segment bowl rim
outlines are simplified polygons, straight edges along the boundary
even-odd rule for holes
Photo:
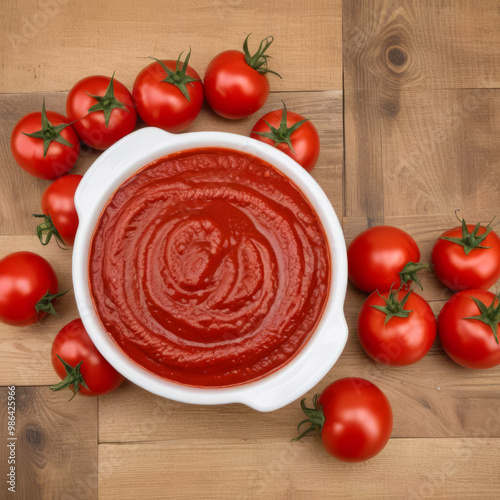
[[[260,411],[271,411],[287,405],[303,395],[320,381],[336,362],[346,344],[348,333],[343,308],[347,284],[347,256],[344,236],[333,207],[318,183],[290,157],[276,148],[248,137],[224,132],[192,132],[181,134],[171,134],[158,128],[146,127],[133,132],[116,143],[99,156],[83,177],[75,194],[75,204],[79,219],[79,225],[73,249],[72,276],[77,307],[87,332],[97,348],[112,366],[126,378],[148,391],[166,398],[186,403],[211,405],[218,404],[241,403]],[[274,372],[255,381],[240,385],[220,388],[203,388],[187,386],[166,380],[150,372],[127,357],[104,330],[94,308],[88,284],[88,256],[91,239],[98,219],[110,197],[122,183],[154,160],[179,151],[206,147],[234,149],[255,156],[269,163],[293,181],[314,208],[324,229],[329,246],[332,275],[328,298],[321,317],[312,335],[293,359]]]

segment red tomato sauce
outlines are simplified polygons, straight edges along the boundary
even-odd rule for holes
[[[150,164],[121,185],[105,207],[96,226],[91,244],[89,260],[89,283],[95,309],[106,331],[129,358],[151,372],[171,381],[197,387],[226,387],[254,381],[284,366],[299,352],[315,329],[327,300],[331,273],[328,244],[318,217],[305,197],[291,181],[269,164],[251,155],[227,149],[204,148],[185,151],[162,158]]]

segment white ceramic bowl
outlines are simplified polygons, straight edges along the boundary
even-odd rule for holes
[[[73,252],[73,283],[76,301],[81,318],[90,337],[98,349],[111,365],[126,378],[146,390],[169,399],[192,404],[214,404],[241,403],[260,411],[270,411],[283,407],[300,397],[320,381],[332,367],[342,352],[347,339],[347,327],[343,311],[347,279],[347,259],[344,237],[336,215],[327,197],[313,178],[292,159],[277,149],[247,137],[223,132],[199,132],[174,135],[156,128],[143,128],[125,137],[102,154],[94,163],[82,179],[75,195],[75,203],[79,218],[79,225]],[[88,282],[88,266],[89,248],[95,225],[106,203],[120,185],[136,172],[149,163],[168,154],[188,149],[203,147],[221,147],[242,151],[265,160],[289,177],[303,192],[317,212],[327,236],[331,255],[332,277],[328,300],[317,328],[301,351],[284,367],[261,379],[243,385],[226,388],[194,388],[168,381],[145,370],[129,359],[119,348],[103,328],[93,307]]]

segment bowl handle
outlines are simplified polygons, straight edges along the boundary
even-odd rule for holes
[[[108,184],[111,177],[115,179],[119,177],[117,171],[123,170],[124,165],[137,161],[141,161],[143,165],[148,164],[144,160],[144,151],[150,151],[151,161],[155,158],[156,150],[175,140],[176,135],[154,127],[146,127],[131,133],[120,140],[100,155],[85,174],[79,185],[75,194],[75,206],[79,215],[80,219],[91,209],[97,196],[96,186],[104,186]],[[126,180],[128,175],[120,179],[120,183]],[[102,166],[107,163],[107,167]]]
[[[335,363],[344,349],[348,336],[348,328],[342,308],[333,317],[328,329],[333,334],[325,335],[324,340],[305,346],[301,354],[307,357],[308,361],[300,370],[293,373],[286,373],[286,368],[270,376],[282,379],[273,386],[267,390],[260,390],[256,387],[255,391],[248,392],[240,402],[258,411],[265,412],[276,410],[302,397],[309,389],[317,384],[322,380],[332,367],[332,358]]]

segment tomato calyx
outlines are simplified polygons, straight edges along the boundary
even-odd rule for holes
[[[57,354],[57,357],[61,362],[63,364],[66,371],[66,376],[60,383],[49,386],[50,390],[55,391],[59,391],[67,387],[73,386],[73,395],[68,402],[72,400],[76,395],[80,388],[80,385],[90,390],[87,385],[80,371],[80,368],[83,362],[83,360],[78,363],[75,367],[73,367],[65,361]]]
[[[60,235],[55,226],[50,216],[45,214],[33,214],[32,213],[33,217],[41,218],[44,220],[39,224],[37,225],[36,232],[41,244],[45,246],[50,242],[52,235],[53,235],[60,249],[66,250],[67,246]]]
[[[289,128],[287,126],[287,109],[283,100],[282,102],[283,106],[282,117],[278,128],[274,127],[265,120],[263,120],[269,128],[271,132],[252,132],[257,135],[268,138],[274,142],[274,147],[276,147],[282,143],[286,143],[294,155],[295,153],[291,140],[291,135],[304,123],[309,119],[304,119],[297,122]]]
[[[499,342],[497,335],[497,330],[500,323],[500,292],[494,297],[490,306],[486,306],[483,302],[478,299],[474,297],[470,297],[476,304],[479,309],[481,314],[474,316],[462,318],[465,319],[478,320],[489,326],[491,329],[495,338],[497,345]],[[499,303],[495,308],[495,301],[498,299]]]
[[[125,105],[125,104],[121,102],[115,97],[114,92],[114,72],[110,81],[104,95],[102,96],[89,94],[88,92],[85,92],[88,96],[93,98],[98,101],[98,102],[89,108],[88,111],[89,114],[94,112],[103,111],[105,119],[105,125],[107,129],[108,127],[111,114],[113,109],[122,109],[129,113],[129,111]]]
[[[319,428],[321,430],[325,422],[325,416],[319,401],[320,394],[316,394],[312,400],[313,404],[313,408],[308,408],[305,403],[306,398],[301,399],[301,407],[304,413],[308,418],[305,419],[298,424],[297,430],[300,435],[290,441],[298,441],[307,434]],[[305,424],[311,424],[305,431],[301,433],[300,428]]]
[[[181,68],[180,66],[180,60],[183,53],[182,51],[176,62],[176,70],[174,71],[169,68],[159,59],[151,57],[149,58],[156,60],[167,74],[166,78],[161,81],[172,84],[178,88],[186,99],[190,102],[190,97],[187,88],[187,84],[193,85],[194,82],[200,82],[200,80],[186,74],[191,53],[191,47]]]
[[[248,46],[248,39],[251,34],[251,32],[246,38],[243,44],[243,49],[245,56],[245,60],[248,65],[257,71],[262,74],[271,73],[277,76],[282,79],[281,75],[267,68],[268,58],[272,57],[271,56],[264,54],[270,46],[274,40],[274,36],[269,36],[263,39],[260,43],[259,48],[255,54],[253,55],[250,54]]]
[[[426,263],[415,263],[410,260],[405,266],[399,274],[401,282],[401,285],[404,285],[411,281],[415,282],[419,286],[422,291],[423,288],[418,277],[417,273],[423,270],[430,271],[430,265]]]
[[[55,294],[51,294],[48,289],[45,294],[35,305],[35,310],[37,313],[42,312],[51,314],[60,317],[55,310],[52,302],[56,299],[66,294],[70,290]]]
[[[34,138],[42,139],[44,143],[44,151],[43,156],[45,159],[50,143],[54,141],[69,147],[75,146],[67,140],[61,135],[61,131],[71,124],[62,124],[53,126],[47,117],[45,106],[45,98],[43,98],[41,117],[41,122],[42,126],[41,130],[29,134],[24,132],[21,132],[26,136]]]
[[[380,311],[387,315],[383,325],[387,324],[390,319],[394,317],[405,318],[409,317],[410,313],[414,311],[404,309],[404,305],[405,305],[412,291],[411,289],[399,302],[398,297],[400,289],[393,291],[391,286],[389,293],[388,298],[383,297],[377,289],[376,292],[380,298],[384,299],[386,306],[375,305],[371,305],[371,307]]]
[[[449,237],[445,236],[441,236],[440,239],[452,242],[462,246],[466,255],[467,255],[474,249],[488,249],[492,247],[481,246],[481,243],[485,240],[488,235],[494,228],[490,226],[493,221],[490,221],[486,227],[486,231],[480,235],[477,234],[479,229],[481,225],[479,221],[471,233],[469,233],[465,219],[462,219],[462,238]]]

